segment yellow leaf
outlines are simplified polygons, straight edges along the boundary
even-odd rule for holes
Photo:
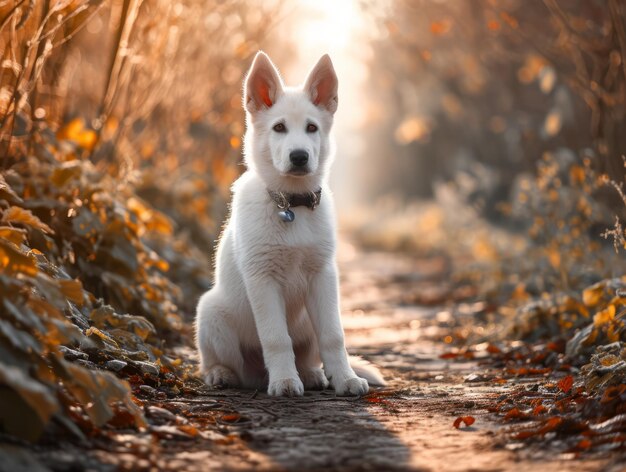
[[[559,252],[557,249],[553,249],[549,251],[548,256],[549,261],[552,266],[556,269],[560,268],[561,261],[561,257]]]
[[[593,344],[596,340],[597,339],[599,334],[599,330],[595,327],[584,340],[582,343],[584,346],[588,346],[593,345]]]
[[[0,237],[9,241],[19,247],[24,241],[26,236],[26,232],[22,229],[5,226],[0,226]]]
[[[43,222],[30,211],[13,205],[3,212],[2,221],[6,223],[18,223],[38,229],[49,234],[54,234],[54,232],[48,225]]]
[[[82,283],[78,280],[58,280],[59,289],[70,301],[74,302],[77,306],[82,306],[84,301],[83,294],[83,290]]]
[[[583,302],[587,307],[594,307],[599,304],[602,299],[604,291],[604,285],[601,283],[597,283],[585,289],[582,294]]]
[[[610,305],[605,309],[597,313],[594,317],[594,326],[600,326],[604,324],[608,323],[615,319],[615,314],[616,312],[615,305]]]
[[[168,235],[173,233],[173,225],[170,219],[163,213],[149,207],[145,202],[140,199],[135,197],[128,198],[127,205],[128,209],[135,214],[138,218],[145,226],[148,231],[153,231]]]
[[[543,126],[545,133],[549,136],[554,136],[560,132],[562,125],[562,120],[561,116],[559,112],[554,110],[547,115]]]
[[[614,324],[612,324],[608,327],[607,332],[607,338],[610,343],[612,343],[616,342],[620,340],[619,330],[616,330]]]
[[[35,259],[24,254],[13,244],[3,239],[0,239],[0,272],[5,272],[11,275],[17,274],[19,273],[30,276],[35,276],[38,271],[37,265]]]
[[[589,317],[589,313],[587,309],[584,305],[580,303],[580,301],[573,297],[567,296],[563,301],[559,307],[559,311],[562,313],[570,312],[579,313],[585,317]]]
[[[581,166],[575,165],[570,168],[570,180],[572,183],[581,184],[584,182],[585,178],[585,169]]]
[[[72,179],[80,176],[82,172],[81,161],[73,160],[64,163],[59,167],[54,169],[50,178],[53,183],[58,187],[62,187],[66,183]]]
[[[82,118],[75,118],[60,129],[57,133],[57,139],[74,141],[77,145],[91,151],[95,147],[98,138],[97,133],[93,130],[85,128],[85,124]]]

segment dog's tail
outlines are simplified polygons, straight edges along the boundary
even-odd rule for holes
[[[374,386],[386,386],[386,383],[379,369],[373,364],[359,356],[349,356],[350,365],[357,375],[358,376],[367,380],[368,384]]]

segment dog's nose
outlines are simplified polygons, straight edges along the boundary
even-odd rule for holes
[[[308,161],[309,156],[307,150],[295,150],[290,153],[290,160],[293,165],[297,167],[301,167],[306,165]]]

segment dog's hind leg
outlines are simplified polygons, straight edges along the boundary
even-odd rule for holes
[[[305,311],[297,330],[297,334],[294,338],[294,350],[296,358],[296,366],[300,377],[306,390],[323,390],[329,386],[329,382],[326,377],[323,370],[317,341],[312,327],[309,320],[308,315]]]
[[[240,348],[240,342],[235,331],[228,323],[230,317],[228,311],[217,292],[209,291],[202,296],[198,304],[196,324],[196,341],[200,357],[200,372],[207,385],[215,386],[219,385],[233,387],[240,386],[244,365],[244,360]]]
[[[304,345],[295,346],[296,358],[296,364],[298,372],[306,390],[324,390],[329,386],[329,382],[326,377],[322,368],[317,347],[312,342]]]

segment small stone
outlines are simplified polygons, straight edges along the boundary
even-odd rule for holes
[[[166,421],[174,422],[176,420],[177,416],[168,410],[166,409],[154,406],[148,406],[147,411],[149,416],[156,419],[160,419]]]
[[[83,352],[69,348],[65,346],[59,346],[59,351],[63,354],[65,359],[70,361],[74,361],[78,359],[88,360],[88,355]]]
[[[126,362],[119,360],[116,359],[108,361],[105,365],[105,368],[112,371],[117,372],[121,371],[123,368],[127,366]]]
[[[137,361],[133,363],[144,373],[153,375],[158,376],[160,372],[160,371],[159,367],[155,364],[147,362]]]
[[[145,385],[139,385],[139,390],[145,394],[149,396],[154,396],[157,394],[157,390],[154,388],[148,385],[143,384]]]

